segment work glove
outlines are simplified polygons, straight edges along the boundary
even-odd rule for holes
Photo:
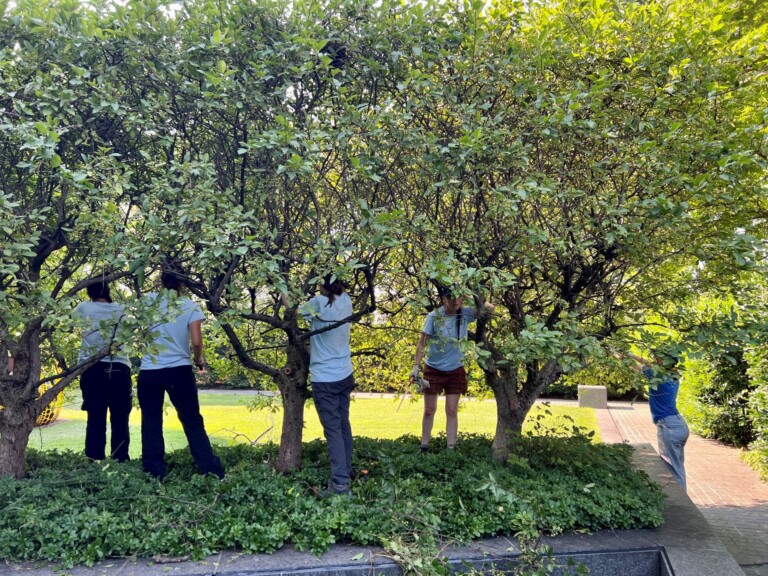
[[[416,388],[419,393],[423,392],[430,386],[429,382],[420,376],[420,367],[417,365],[415,365],[412,370],[410,374],[410,380],[415,384]]]

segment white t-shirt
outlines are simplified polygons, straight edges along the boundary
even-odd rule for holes
[[[190,337],[188,325],[193,322],[206,319],[198,304],[187,298],[179,298],[176,303],[180,311],[174,320],[153,327],[152,331],[159,333],[153,342],[157,346],[162,350],[155,356],[149,355],[142,356],[141,370],[153,370],[183,366],[191,366]],[[164,313],[168,310],[168,303],[165,297],[158,298],[158,293],[150,293],[145,297],[156,300],[157,304]]]
[[[109,345],[112,339],[113,333],[123,313],[123,307],[116,303],[86,301],[78,304],[75,308],[74,313],[90,322],[90,326],[83,335],[77,363],[83,362]],[[105,356],[100,362],[120,362],[130,367],[130,362],[127,356],[118,353],[112,356]]]
[[[337,382],[350,376],[353,372],[351,360],[350,341],[350,324],[346,323],[336,328],[310,337],[310,376],[311,382]],[[315,296],[302,306],[300,311],[303,317],[311,323],[311,330],[317,330],[349,317],[353,314],[352,302],[348,294],[344,292],[340,295],[335,297],[333,303],[328,307],[328,297],[321,295]]]

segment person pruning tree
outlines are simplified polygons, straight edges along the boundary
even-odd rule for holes
[[[460,342],[468,337],[468,326],[477,319],[477,310],[473,307],[464,307],[462,297],[455,288],[439,286],[437,291],[443,305],[427,315],[416,349],[413,368],[409,376],[410,383],[417,383],[424,396],[424,410],[422,422],[421,451],[428,451],[439,394],[444,391],[445,399],[447,448],[451,449],[455,446],[458,430],[458,406],[461,395],[467,392],[468,384]],[[421,364],[429,343],[422,380],[420,376]],[[492,304],[486,302],[485,307],[491,311],[495,308]]]
[[[687,424],[676,406],[676,402],[680,384],[680,378],[678,369],[679,359],[678,355],[668,350],[659,348],[653,351],[653,360],[651,361],[631,353],[619,353],[614,350],[614,355],[619,358],[626,356],[634,361],[637,367],[648,380],[648,391],[649,405],[653,421],[657,428],[657,435],[659,455],[671,471],[683,489],[686,490],[686,476],[684,464],[684,449],[689,436],[689,430]]]

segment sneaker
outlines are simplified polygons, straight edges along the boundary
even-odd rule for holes
[[[324,499],[333,497],[338,496],[344,496],[348,497],[352,496],[352,492],[348,486],[329,485],[326,489],[322,490],[322,491],[315,487],[312,488],[315,495],[319,498]]]
[[[327,488],[324,490],[316,492],[316,496],[322,499],[326,499],[339,496],[346,497],[351,497],[352,493],[350,489],[336,490],[331,488]]]

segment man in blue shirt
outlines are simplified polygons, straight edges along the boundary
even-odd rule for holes
[[[683,489],[686,490],[686,477],[684,465],[684,450],[689,434],[688,426],[676,407],[676,401],[680,384],[679,373],[677,367],[679,360],[674,354],[655,351],[653,362],[632,354],[628,354],[636,363],[649,382],[648,389],[649,405],[653,421],[657,428],[657,435],[659,455],[669,468]]]

